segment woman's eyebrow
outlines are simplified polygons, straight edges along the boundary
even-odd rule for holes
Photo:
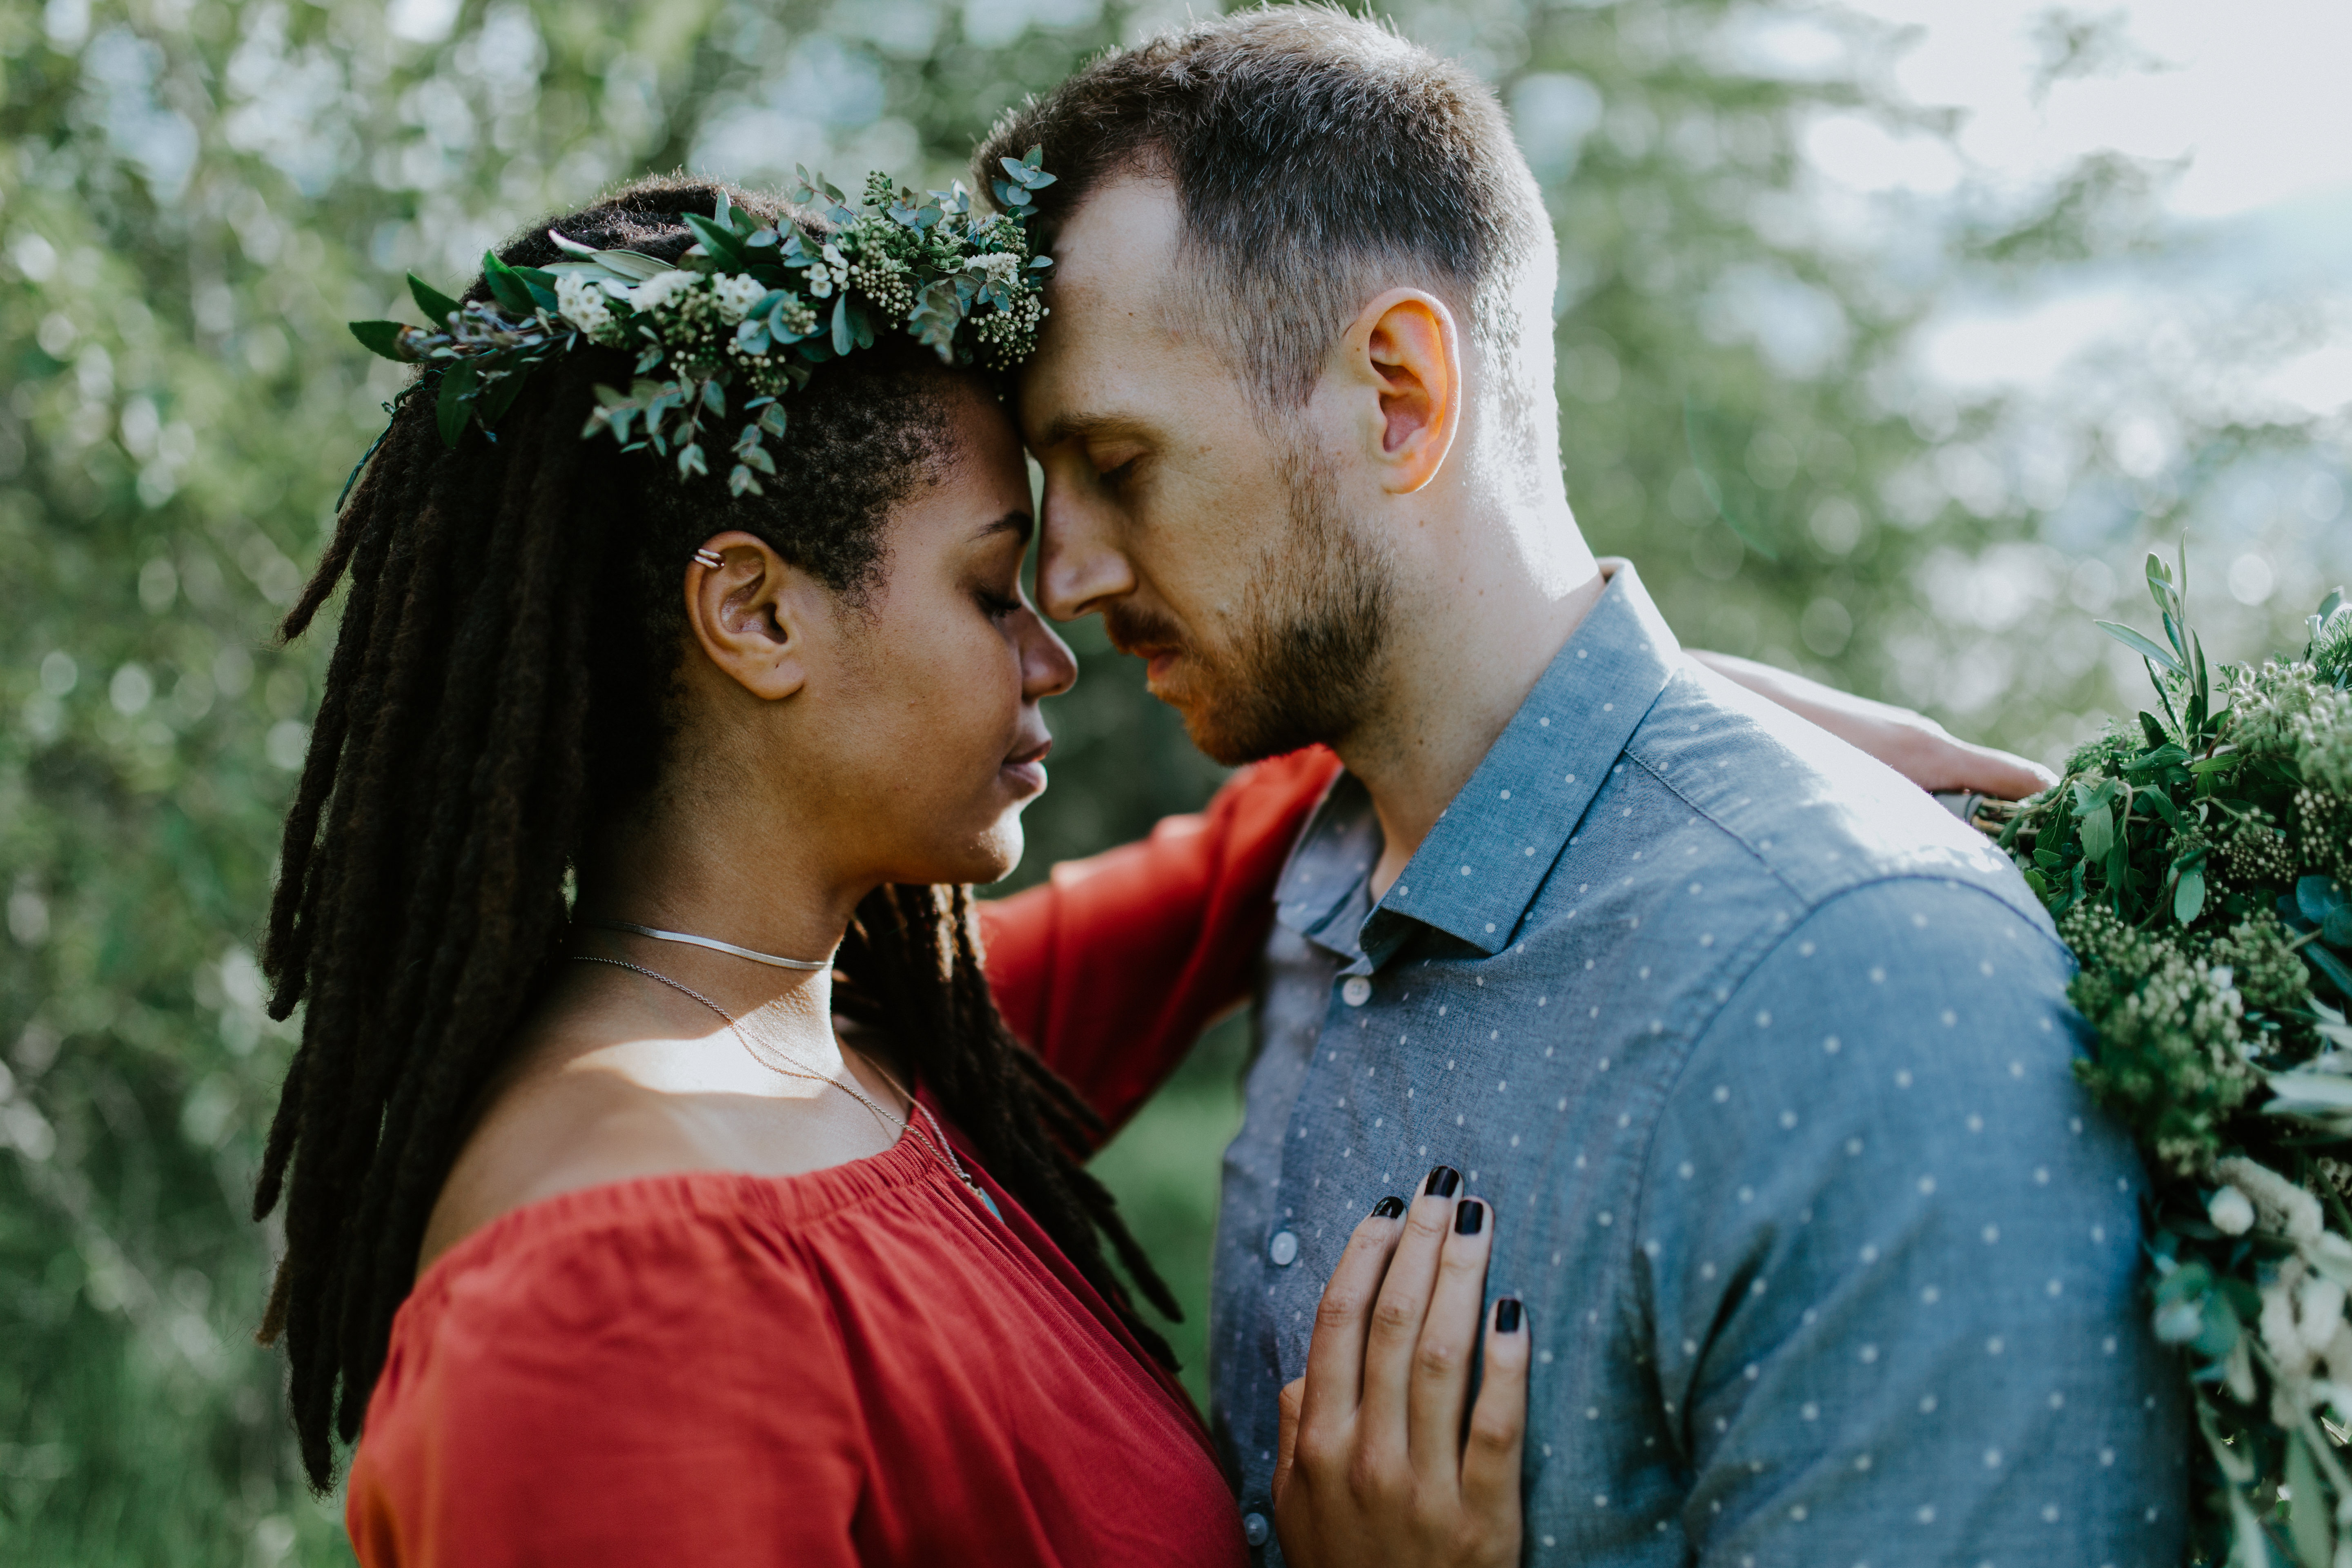
[[[984,539],[1000,531],[1012,531],[1026,545],[1034,532],[1034,521],[1030,512],[1025,509],[1013,509],[977,531],[973,536],[975,540]]]

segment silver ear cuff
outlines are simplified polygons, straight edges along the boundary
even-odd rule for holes
[[[719,569],[724,565],[724,560],[719,554],[707,548],[698,548],[694,552],[693,560],[709,568]]]

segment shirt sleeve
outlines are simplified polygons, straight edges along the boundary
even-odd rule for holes
[[[2153,1340],[2139,1288],[2141,1167],[2126,1136],[2091,1104],[2071,1073],[2078,1020],[2063,999],[2070,962],[2053,936],[1985,891],[1954,883],[1895,880],[1833,899],[1782,938],[1729,997],[1701,1037],[1666,1105],[1648,1165],[1640,1258],[1657,1394],[1691,1480],[1682,1521],[1698,1563],[2147,1563],[2179,1560],[2187,1431],[2175,1364]]]
[[[367,1568],[634,1568],[651,1563],[694,1563],[698,1568],[849,1568],[860,1559],[853,1531],[865,1474],[863,1436],[836,1333],[814,1289],[789,1266],[719,1226],[647,1232],[625,1228],[541,1245],[459,1281],[429,1338],[400,1347],[385,1378],[403,1382],[388,1422],[372,1416],[353,1468],[347,1508],[353,1545]],[[798,1363],[784,1379],[725,1376],[728,1365],[773,1366],[781,1356]]]
[[[986,970],[1000,1010],[1013,1031],[1075,1087],[1114,1130],[1160,1086],[1210,1021],[1248,996],[1272,919],[1274,889],[1295,838],[1340,768],[1336,756],[1318,746],[1253,765],[1234,775],[1202,813],[1167,818],[1144,840],[1054,868],[1046,883],[981,910]]]

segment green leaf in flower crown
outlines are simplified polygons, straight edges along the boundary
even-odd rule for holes
[[[679,472],[682,478],[708,474],[708,468],[699,443],[691,443],[679,449],[677,460]]]
[[[2315,942],[2303,947],[2302,952],[2307,962],[2333,983],[2342,996],[2352,999],[2352,965],[2324,946]]]
[[[556,274],[539,268],[516,268],[511,269],[514,275],[525,284],[535,305],[551,313],[559,310],[559,301],[555,292]]]
[[[2298,879],[2294,891],[2295,906],[2304,918],[2316,924],[2326,921],[2332,913],[2347,905],[2347,896],[2341,883],[2331,878],[2320,875],[2306,875]]]
[[[483,259],[485,279],[497,303],[510,315],[529,315],[535,307],[527,284],[492,252],[486,251]]]
[[[2094,623],[2102,630],[2137,653],[2178,676],[2187,674],[2186,665],[2170,652],[2132,628],[2115,622],[2098,620]]]
[[[730,470],[728,482],[728,488],[730,495],[739,497],[748,493],[764,495],[764,491],[750,468],[739,462]]]
[[[2287,1441],[2286,1472],[2289,1504],[2289,1531],[2294,1552],[2303,1568],[2329,1568],[2335,1558],[2332,1521],[2326,1490],[2302,1433],[2290,1431]]]
[[[402,351],[400,334],[408,330],[404,323],[389,321],[351,321],[348,325],[353,336],[373,353],[395,362],[413,363],[411,356]]]
[[[634,282],[642,282],[663,273],[677,269],[676,264],[626,248],[594,251],[592,260]]]
[[[849,321],[847,310],[848,302],[847,296],[844,294],[836,297],[831,321],[831,341],[835,353],[845,356],[850,353],[854,345],[855,336]]]
[[[713,259],[734,270],[740,270],[750,264],[742,250],[739,237],[731,230],[698,215],[682,214],[684,221]]]
[[[470,400],[478,381],[477,366],[471,362],[460,361],[444,371],[436,405],[436,422],[439,433],[446,446],[455,449],[471,410]]]
[[[412,272],[406,276],[412,296],[420,310],[425,312],[433,330],[436,331],[446,331],[450,317],[457,313],[460,308],[457,301],[432,288]]]
[[[493,426],[513,403],[526,381],[530,366],[526,364],[512,367],[498,379],[486,384],[476,404],[477,416],[487,429]]]

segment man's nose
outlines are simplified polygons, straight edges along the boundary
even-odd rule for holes
[[[1042,508],[1040,554],[1036,579],[1038,602],[1048,616],[1062,622],[1101,610],[1110,602],[1133,591],[1133,570],[1119,545],[1114,523],[1097,499],[1076,492],[1078,488],[1058,478],[1048,468]]]

